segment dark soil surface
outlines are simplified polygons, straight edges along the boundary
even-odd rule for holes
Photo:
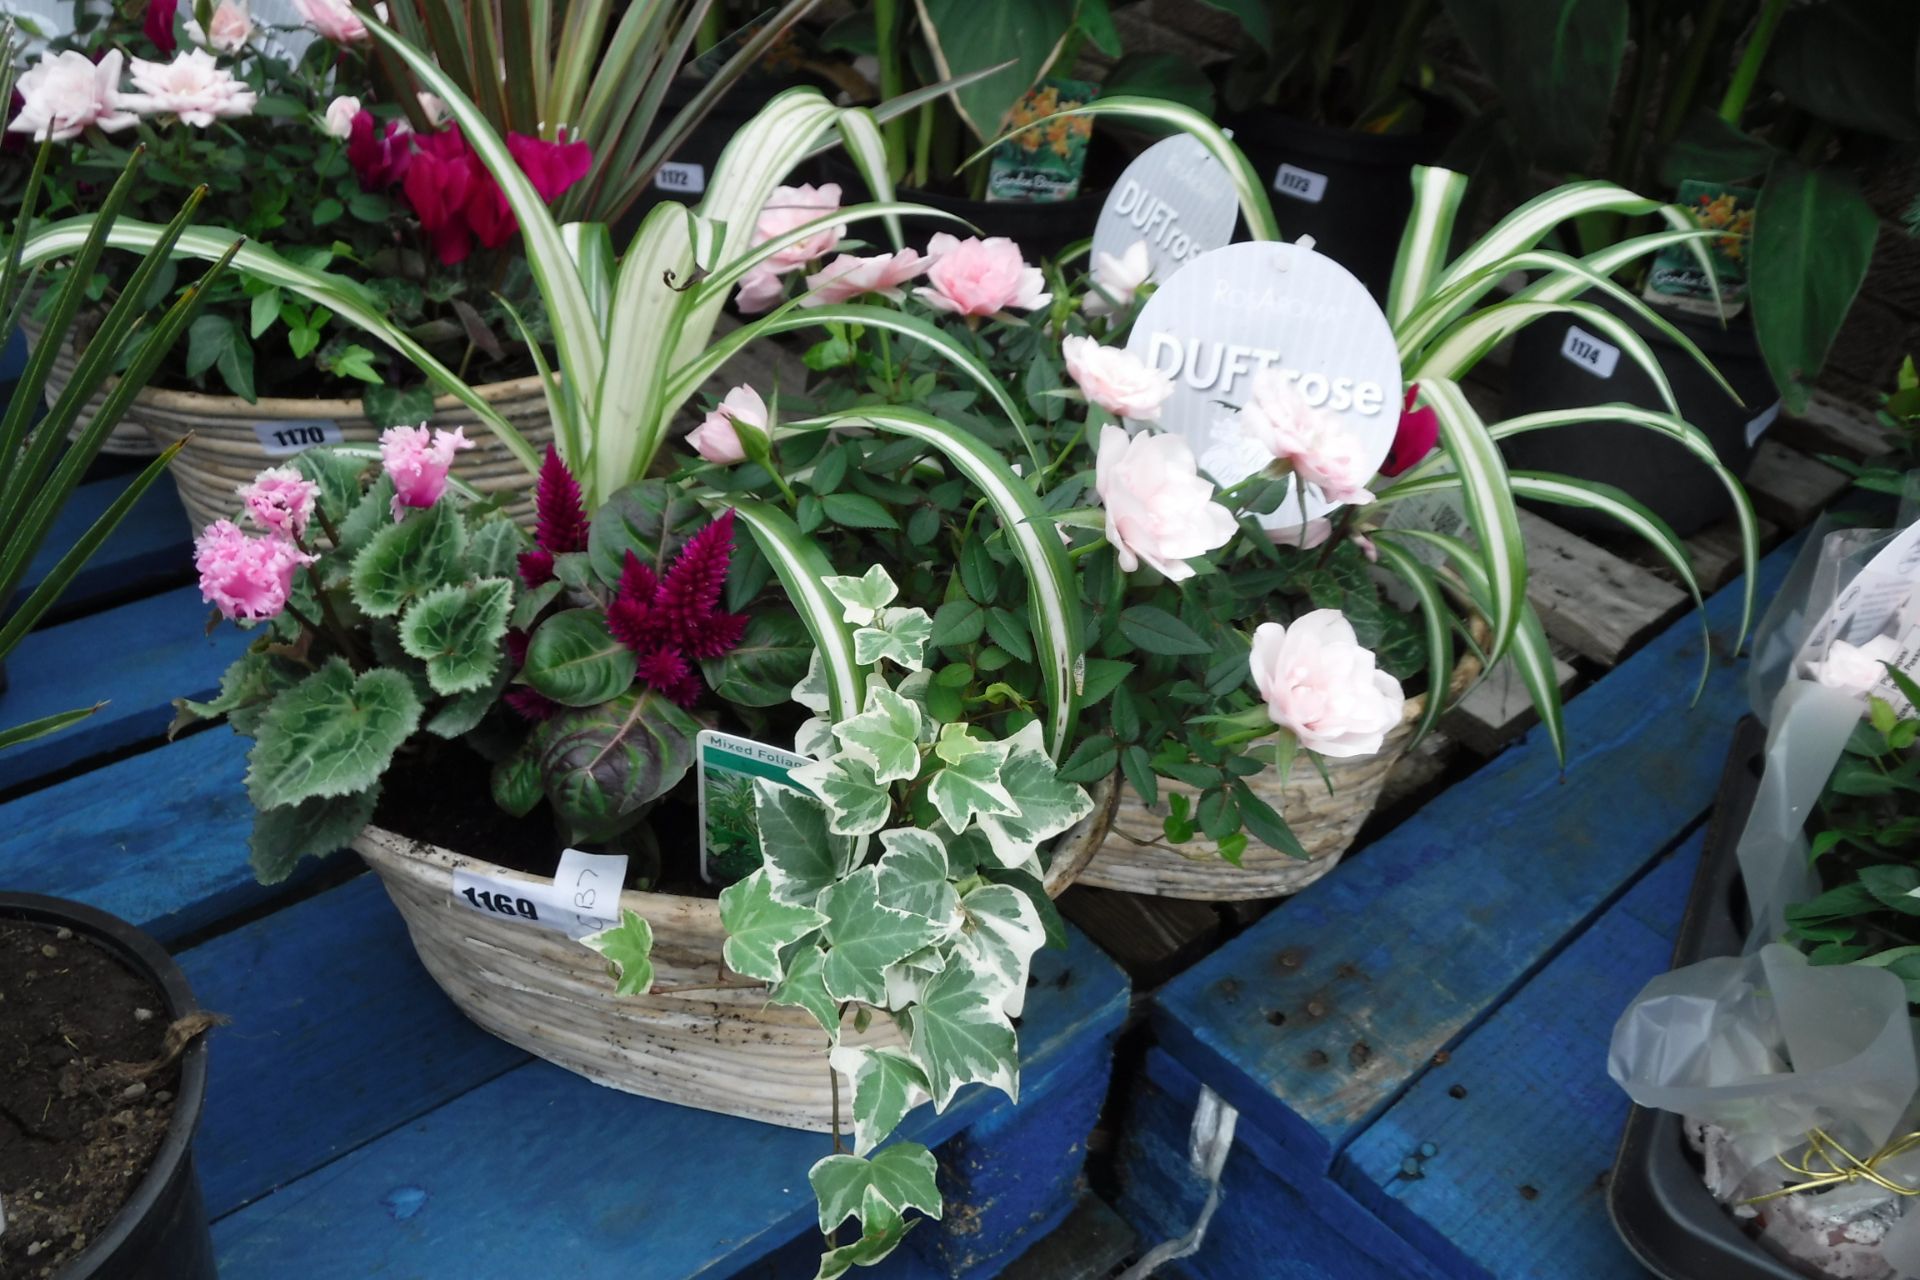
[[[0,1277],[49,1277],[107,1226],[149,1167],[170,1123],[179,1075],[178,1062],[148,1070],[163,1055],[168,1025],[163,994],[113,956],[70,930],[36,923],[0,920],[0,1200],[7,1224],[0,1238]]]

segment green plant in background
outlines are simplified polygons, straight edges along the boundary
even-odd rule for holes
[[[1222,92],[1225,107],[1237,113],[1262,104],[1320,124],[1378,134],[1418,133],[1424,121],[1424,106],[1409,87],[1431,81],[1431,69],[1424,64],[1426,28],[1439,7],[1431,0],[1395,0],[1387,4],[1354,5],[1346,0],[1203,0],[1208,5],[1236,17],[1247,40],[1226,71]]]
[[[1822,460],[1854,477],[1857,487],[1872,492],[1894,495],[1907,500],[1920,499],[1920,490],[1912,473],[1920,468],[1920,374],[1911,355],[1904,360],[1897,374],[1895,390],[1885,396],[1877,417],[1888,450],[1863,462],[1836,455],[1820,455]]]

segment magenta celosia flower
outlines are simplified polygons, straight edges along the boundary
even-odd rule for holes
[[[223,615],[237,621],[266,620],[278,615],[287,603],[294,571],[314,560],[286,538],[277,535],[249,536],[230,521],[220,520],[206,527],[195,543],[195,563],[204,600],[217,606]]]
[[[744,615],[723,612],[718,608],[730,564],[734,514],[729,510],[688,541],[662,578],[630,551],[613,601],[607,609],[608,626],[617,640],[638,655],[637,679],[683,705],[691,705],[702,691],[693,661],[720,657],[739,644],[747,621]]]
[[[261,529],[298,541],[304,537],[319,491],[317,484],[304,478],[296,468],[282,467],[264,470],[250,483],[237,488],[248,516]]]
[[[464,428],[429,430],[424,423],[418,427],[397,427],[386,429],[379,440],[384,467],[396,487],[390,510],[395,521],[402,519],[406,508],[430,508],[444,493],[451,464],[456,452],[474,447],[474,443],[464,438]]]
[[[543,463],[536,492],[535,547],[519,556],[519,566],[523,582],[531,588],[553,580],[555,555],[587,550],[589,527],[580,486],[550,443]]]

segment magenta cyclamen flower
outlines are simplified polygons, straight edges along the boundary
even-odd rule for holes
[[[429,430],[424,423],[418,427],[395,427],[384,431],[379,441],[383,463],[396,488],[390,511],[396,522],[402,519],[406,508],[425,508],[433,506],[444,493],[451,464],[456,452],[474,447],[474,443],[464,438],[464,428]]]
[[[589,525],[579,484],[550,443],[540,473],[536,495],[535,548],[521,554],[519,564],[523,581],[530,587],[542,585],[554,577],[554,559],[556,555],[587,550]]]
[[[238,622],[271,619],[285,608],[295,570],[315,560],[284,537],[272,534],[256,537],[247,535],[230,521],[222,520],[209,525],[195,542],[195,563],[204,600],[217,606],[223,615]]]
[[[249,518],[262,529],[297,541],[304,537],[319,491],[317,484],[304,478],[295,467],[264,469],[252,482],[237,489]]]
[[[692,661],[720,657],[739,644],[747,621],[745,615],[722,612],[718,608],[730,563],[734,514],[728,511],[687,542],[663,578],[629,551],[615,597],[606,614],[613,636],[639,656],[637,679],[684,706],[693,704],[702,689]]]

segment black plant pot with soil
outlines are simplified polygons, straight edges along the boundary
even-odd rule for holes
[[[212,1280],[216,1276],[211,1235],[191,1149],[205,1098],[207,1071],[206,1022],[182,973],[159,943],[120,919],[77,903],[38,895],[0,892],[0,983],[8,1013],[0,1022],[0,1196],[8,1221],[0,1240],[0,1275],[38,1276],[49,1266],[61,1280]]]
[[[1619,487],[1661,516],[1683,538],[1733,515],[1732,498],[1710,468],[1679,443],[1632,424],[1595,421],[1530,432],[1501,442],[1509,467],[1558,473]],[[1651,346],[1670,385],[1682,418],[1704,432],[1723,464],[1737,476],[1745,475],[1760,437],[1778,411],[1778,396],[1745,316],[1723,327],[1717,321],[1668,312],[1663,316],[1699,347],[1741,397],[1736,402],[1696,360],[1654,327],[1610,299],[1585,296],[1628,322]],[[1514,340],[1504,416],[1623,402],[1658,412],[1666,408],[1650,375],[1614,344],[1575,317],[1552,315],[1531,324]],[[1580,533],[1618,533],[1618,525],[1597,512],[1555,505],[1548,513],[1554,522]]]

